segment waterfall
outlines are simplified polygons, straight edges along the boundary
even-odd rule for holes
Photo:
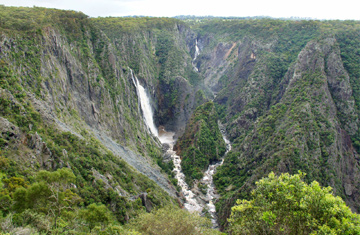
[[[166,154],[170,155],[175,167],[173,171],[175,172],[175,177],[178,181],[178,184],[181,188],[186,201],[184,205],[187,210],[191,212],[198,211],[196,212],[201,212],[203,208],[197,201],[193,192],[189,188],[185,180],[185,176],[182,172],[181,165],[181,158],[173,150],[173,146],[175,142],[173,138],[175,133],[171,132],[167,132],[164,128],[160,128],[160,132],[156,127],[153,120],[153,112],[151,106],[149,97],[145,89],[139,82],[136,76],[133,75],[133,71],[131,69],[131,75],[133,83],[137,90],[137,93],[142,111],[144,118],[145,123],[153,135],[159,138],[160,142],[168,145],[168,149]]]
[[[148,128],[154,136],[158,137],[161,143],[167,145],[168,147],[166,154],[170,155],[175,167],[173,171],[175,172],[175,177],[178,181],[178,184],[181,188],[186,201],[184,205],[187,210],[191,212],[198,212],[200,213],[204,208],[197,202],[195,194],[189,189],[189,187],[185,181],[185,176],[182,172],[181,165],[181,158],[173,150],[173,146],[175,142],[174,137],[174,133],[165,131],[164,127],[158,130],[154,123],[153,116],[153,112],[151,106],[150,99],[145,89],[139,82],[136,76],[134,75],[131,69],[131,76],[133,83],[136,88],[142,112],[144,117],[144,121]]]
[[[195,48],[195,52],[194,57],[192,63],[193,66],[195,71],[198,72],[198,68],[196,66],[195,61],[200,53],[199,47],[198,46],[198,42],[196,38]]]
[[[139,82],[131,69],[131,75],[132,81],[136,89],[144,119],[145,124],[153,135],[157,137],[163,145],[168,147],[166,154],[171,157],[174,164],[173,172],[175,173],[175,177],[178,181],[178,185],[181,187],[181,191],[186,200],[184,206],[188,211],[201,213],[204,209],[205,205],[189,187],[185,181],[185,176],[182,171],[181,166],[181,157],[177,155],[173,149],[175,142],[174,138],[175,132],[167,132],[164,128],[160,127],[158,130],[154,123],[153,116],[153,112],[151,107],[150,98],[144,87]],[[219,127],[224,140],[226,144],[226,152],[220,162],[209,165],[208,170],[204,174],[204,176],[201,182],[207,185],[206,199],[208,210],[211,216],[211,220],[214,228],[218,227],[215,205],[213,203],[213,199],[218,198],[213,181],[213,174],[215,174],[217,167],[222,165],[226,154],[231,150],[231,146],[230,142],[226,137],[225,129],[219,121]],[[195,60],[199,53],[196,40],[196,45]]]
[[[139,99],[141,108],[143,115],[144,121],[146,125],[150,131],[154,136],[158,137],[158,131],[154,123],[153,116],[153,111],[151,106],[150,99],[145,89],[139,82],[136,76],[134,75],[132,69],[131,71],[131,75],[133,83],[137,90],[137,94]]]
[[[193,61],[195,61],[198,55],[200,54],[198,45],[198,41],[196,38],[195,51],[194,57]]]

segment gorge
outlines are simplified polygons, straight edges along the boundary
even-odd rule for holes
[[[177,215],[169,206],[194,211],[213,221],[204,227],[227,231],[232,208],[238,199],[249,200],[257,182],[272,172],[276,174],[305,172],[303,180],[309,184],[315,180],[323,187],[332,186],[334,195],[341,197],[355,214],[360,209],[360,168],[359,164],[360,136],[359,125],[360,103],[360,23],[356,21],[340,21],[216,18],[185,19],[141,17],[108,17],[90,18],[80,12],[41,8],[21,8],[0,6],[0,194],[1,226],[11,218],[15,218],[8,232],[29,226],[34,233],[72,230],[85,232],[122,229],[136,221],[146,213],[155,218],[165,208]],[[69,178],[57,189],[66,199],[61,205],[48,200],[49,195],[33,197],[31,193],[41,186],[47,194],[53,185],[39,177],[45,174],[63,174],[69,170]],[[102,209],[107,213],[108,222],[90,222],[90,212]],[[207,230],[201,234],[220,234],[215,230]]]
[[[226,151],[224,156],[221,161],[209,165],[207,170],[204,172],[204,176],[200,182],[205,184],[206,188],[206,193],[205,198],[200,198],[197,194],[192,191],[195,189],[190,189],[185,180],[185,176],[181,169],[181,157],[177,155],[173,148],[176,141],[174,138],[175,133],[168,132],[164,129],[158,132],[158,128],[154,124],[152,108],[150,99],[144,87],[140,84],[138,80],[131,69],[131,74],[135,87],[136,87],[140,105],[142,111],[144,122],[152,134],[159,139],[160,142],[164,145],[166,150],[165,155],[171,156],[174,166],[173,172],[175,172],[175,177],[177,180],[177,185],[181,187],[181,192],[185,199],[184,206],[189,212],[196,212],[202,214],[207,210],[211,216],[211,220],[214,228],[218,227],[215,205],[213,204],[213,200],[218,198],[219,196],[216,192],[214,183],[213,182],[213,175],[215,172],[217,167],[222,165],[225,156],[231,149],[230,141],[226,138],[224,127],[220,124],[222,136],[226,144]],[[198,53],[198,47],[195,56],[195,60]]]

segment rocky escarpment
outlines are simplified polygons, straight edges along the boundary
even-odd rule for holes
[[[175,138],[179,137],[176,148],[183,158],[183,166],[189,179],[199,179],[209,163],[219,159],[225,149],[217,124],[217,118],[225,125],[233,146],[214,178],[216,186],[222,197],[217,205],[223,229],[236,198],[247,198],[256,181],[271,171],[296,173],[300,169],[307,174],[307,181],[318,180],[322,185],[334,187],[335,194],[341,196],[355,212],[359,207],[359,156],[355,148],[359,149],[359,116],[359,92],[357,80],[357,53],[350,54],[344,39],[338,46],[337,35],[322,35],[332,27],[332,33],[341,33],[344,26],[354,31],[355,22],[337,22],[258,20],[208,20],[192,24],[192,28],[179,20],[163,18],[104,18],[90,19],[82,13],[37,8],[20,10],[26,16],[18,20],[7,7],[0,7],[4,13],[0,20],[0,140],[1,154],[17,168],[12,170],[29,179],[40,169],[56,170],[61,167],[71,168],[77,176],[73,189],[88,202],[101,202],[108,205],[121,222],[127,221],[141,207],[148,211],[155,207],[174,202],[169,196],[177,194],[174,186],[163,171],[171,172],[171,163],[163,164],[160,143],[151,134],[144,123],[133,79],[134,74],[150,96],[156,124],[176,133]],[[200,52],[195,58],[196,45]],[[206,103],[211,98],[214,102]]]
[[[0,98],[1,114],[1,143],[2,155],[17,164],[20,169],[29,168],[30,175],[41,169],[54,170],[63,167],[70,167],[77,176],[76,189],[80,196],[86,198],[86,191],[92,187],[94,200],[106,204],[110,201],[101,201],[108,192],[118,196],[112,199],[112,209],[118,213],[120,222],[132,216],[123,207],[132,208],[137,202],[131,198],[149,189],[152,202],[147,201],[145,206],[148,210],[151,202],[154,206],[171,201],[170,196],[176,197],[176,188],[156,163],[156,157],[161,158],[161,150],[159,144],[149,133],[142,119],[135,88],[132,82],[130,68],[130,61],[122,57],[107,36],[92,23],[86,16],[81,13],[36,8],[25,11],[33,21],[38,21],[45,13],[52,16],[46,24],[40,21],[37,25],[21,28],[22,21],[17,29],[9,23],[13,20],[10,16],[6,24],[1,24],[0,39],[0,72],[1,94]],[[109,184],[102,185],[103,179],[91,180],[98,175],[108,175],[115,177]],[[121,206],[116,200],[125,195]],[[99,172],[94,176],[92,172]],[[120,191],[117,185],[122,186]],[[7,11],[17,10],[12,8]]]
[[[274,105],[261,117],[257,119],[248,135],[242,135],[241,140],[236,148],[236,153],[230,154],[217,174],[217,183],[223,182],[220,177],[231,177],[231,172],[239,172],[240,177],[222,186],[224,191],[226,190],[235,192],[230,200],[224,201],[220,211],[223,221],[229,216],[231,206],[240,195],[245,196],[255,181],[260,179],[266,173],[271,171],[296,173],[297,170],[301,170],[307,174],[307,181],[317,180],[323,185],[329,185],[333,187],[336,195],[340,195],[355,212],[359,209],[359,203],[356,199],[359,194],[358,184],[360,179],[359,164],[359,156],[353,147],[350,138],[351,132],[356,131],[358,118],[355,113],[354,103],[347,73],[343,68],[338,47],[335,38],[326,38],[316,41],[311,41],[300,53],[295,64],[289,69],[281,84],[282,92],[278,103]],[[343,120],[344,114],[348,115],[348,120]],[[356,130],[348,130],[350,125]],[[235,184],[240,189],[234,189]],[[238,125],[244,124],[239,121]]]
[[[153,180],[172,196],[176,196],[176,190],[155,162],[161,159],[161,150],[158,142],[150,135],[143,121],[138,99],[131,75],[135,74],[150,94],[157,124],[180,135],[184,130],[187,122],[195,108],[207,100],[199,90],[202,86],[199,75],[193,71],[190,52],[191,41],[195,41],[194,33],[179,20],[157,19],[144,22],[140,19],[135,19],[135,24],[128,25],[128,21],[133,21],[134,19],[109,18],[103,19],[88,19],[82,14],[74,14],[63,11],[48,11],[55,16],[46,24],[31,25],[30,30],[21,28],[14,31],[11,25],[2,25],[12,33],[2,32],[0,44],[2,50],[1,63],[7,77],[11,77],[20,86],[17,92],[8,83],[4,87],[12,95],[22,91],[46,125],[50,125],[61,132],[71,133],[81,140],[88,141],[94,138],[114,154],[124,160],[137,170]],[[57,162],[62,156],[49,152],[49,156],[57,158],[52,164],[54,169],[60,166]],[[39,138],[46,140],[44,133],[40,133]],[[40,15],[44,13],[39,9],[34,9]],[[63,16],[59,22],[58,14]]]
[[[106,18],[102,19],[93,19],[94,23],[104,31],[110,38],[117,54],[122,56],[117,59],[127,64],[133,70],[137,77],[144,86],[150,95],[154,112],[154,118],[156,126],[162,126],[169,131],[176,132],[179,136],[184,130],[186,124],[197,105],[201,104],[204,100],[195,95],[198,90],[203,88],[201,85],[201,78],[197,73],[193,71],[191,54],[191,50],[195,41],[195,35],[193,31],[181,21],[170,19],[164,19],[160,20],[156,19],[138,20],[122,18]]]

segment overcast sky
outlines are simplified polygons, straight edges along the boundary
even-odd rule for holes
[[[351,19],[360,20],[359,4],[360,0],[343,0],[339,1],[327,0],[299,0],[295,1],[289,0],[220,0],[216,1],[210,0],[180,0],[175,1],[167,0],[0,0],[0,4],[8,6],[39,6],[51,8],[68,9],[80,11],[92,17],[103,16],[125,16],[134,15],[157,16],[195,15],[200,16],[210,15],[217,16],[260,16],[283,17],[289,17],[293,16],[302,17],[309,17],[319,19]]]

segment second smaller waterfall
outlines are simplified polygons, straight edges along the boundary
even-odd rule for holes
[[[198,72],[198,69],[195,63],[195,61],[200,53],[199,47],[198,46],[198,42],[196,38],[195,51],[194,57],[192,63],[192,64],[194,68],[195,71]]]
[[[200,53],[198,45],[198,41],[196,40],[195,48],[195,52],[193,61],[195,61],[197,57]]]

